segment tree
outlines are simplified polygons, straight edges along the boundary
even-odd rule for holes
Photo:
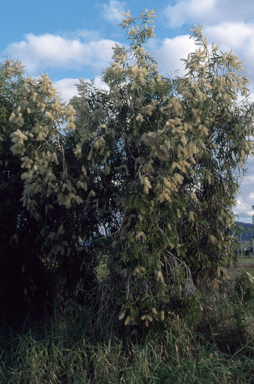
[[[109,312],[115,310],[125,325],[149,325],[169,318],[182,298],[193,296],[196,285],[205,278],[214,279],[218,269],[234,258],[234,239],[230,231],[234,223],[232,209],[239,186],[238,167],[244,168],[244,164],[253,147],[250,137],[253,133],[253,106],[248,101],[247,78],[240,73],[242,67],[237,57],[231,53],[220,53],[213,43],[210,51],[199,27],[192,31],[199,48],[185,60],[187,74],[182,78],[166,78],[159,74],[156,62],[143,46],[154,35],[153,28],[146,25],[153,22],[154,12],[146,10],[141,16],[141,24],[127,12],[121,25],[130,40],[129,48],[115,46],[112,65],[102,74],[109,91],[103,91],[96,88],[93,82],[87,84],[82,80],[78,87],[79,94],[71,103],[76,113],[75,124],[71,105],[64,109],[53,101],[41,106],[47,96],[49,79],[43,75],[35,87],[26,83],[23,90],[26,101],[40,111],[41,124],[31,124],[29,130],[22,124],[12,135],[14,154],[20,154],[24,171],[21,177],[24,181],[23,203],[33,217],[44,223],[41,235],[44,240],[42,247],[49,250],[48,258],[59,264],[72,249],[79,249],[77,238],[88,239],[95,245],[93,255],[95,261],[97,251],[106,256],[108,272],[101,293],[111,298],[115,308],[104,306]],[[60,134],[54,123],[64,114],[69,118],[71,131],[64,136]],[[85,253],[83,264],[92,270],[94,266]],[[10,119],[17,124],[21,112],[16,110]],[[72,236],[59,242],[58,236],[71,232]],[[237,103],[238,91],[246,98],[246,102]],[[76,265],[74,253],[71,259]]]
[[[145,24],[153,22],[154,13],[146,11],[141,17],[142,21],[140,27],[128,11],[122,23],[131,41],[129,49],[117,45],[114,49],[113,63],[104,73],[104,80],[109,88],[109,92],[101,92],[82,83],[79,87],[80,97],[72,100],[77,113],[77,125],[91,127],[87,114],[93,119],[93,140],[89,154],[83,148],[85,142],[77,146],[76,155],[88,162],[88,168],[93,169],[102,183],[101,191],[111,198],[109,202],[111,215],[105,227],[110,228],[111,223],[120,223],[108,233],[114,241],[108,251],[109,282],[113,283],[118,300],[123,306],[119,316],[127,325],[142,321],[147,325],[152,321],[165,319],[174,307],[174,297],[192,295],[194,287],[190,272],[196,285],[203,277],[214,278],[219,267],[223,267],[230,258],[234,258],[234,240],[230,232],[234,224],[232,208],[239,185],[237,167],[243,167],[247,156],[253,148],[250,138],[253,120],[253,106],[247,103],[237,104],[237,92],[246,97],[248,93],[246,77],[236,73],[242,70],[241,64],[232,53],[218,53],[218,48],[213,45],[210,52],[198,26],[192,31],[199,48],[185,60],[187,73],[185,77],[172,79],[159,75],[155,61],[144,48],[146,41],[153,36],[153,27],[148,28]],[[117,192],[110,195],[110,188]],[[102,201],[99,193],[98,202]]]
[[[0,298],[2,313],[8,318],[15,313],[17,318],[21,317],[21,313],[26,313],[31,303],[35,304],[37,309],[43,310],[43,302],[45,305],[46,292],[48,288],[48,283],[43,268],[42,264],[35,251],[35,242],[37,226],[37,221],[31,217],[28,212],[24,209],[20,200],[23,188],[23,183],[20,177],[22,172],[20,157],[13,154],[10,148],[12,144],[10,136],[16,128],[9,121],[13,108],[18,108],[22,95],[21,89],[24,80],[21,63],[7,60],[0,67],[0,134],[1,138],[0,145],[0,176],[1,180],[0,187],[0,224],[1,228],[0,235],[0,277],[1,281]],[[30,120],[27,114],[24,118],[26,122]]]
[[[66,300],[80,294],[77,288],[91,287],[93,283],[92,269],[83,264],[85,256],[87,266],[90,252],[78,241],[80,230],[75,223],[75,209],[69,209],[68,202],[57,202],[55,193],[62,188],[67,170],[65,166],[64,150],[62,143],[65,139],[60,127],[67,119],[69,130],[73,125],[73,109],[62,104],[47,74],[38,79],[26,77],[19,62],[6,60],[0,67],[0,133],[1,139],[0,146],[0,208],[1,222],[0,246],[1,250],[0,265],[1,282],[0,297],[2,312],[6,318],[22,319],[22,315],[27,315],[28,308],[32,306],[40,317],[45,308],[46,301],[59,301],[63,304]],[[91,258],[91,265],[96,262]],[[33,169],[36,174],[33,180]],[[63,231],[62,223],[66,227]]]

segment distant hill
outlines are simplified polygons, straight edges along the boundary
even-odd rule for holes
[[[246,241],[252,241],[252,231],[254,228],[253,224],[249,223],[239,222],[237,220],[236,224],[238,224],[242,227],[243,227],[242,237],[242,241],[248,240]]]

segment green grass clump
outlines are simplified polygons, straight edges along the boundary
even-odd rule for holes
[[[222,353],[214,343],[209,342],[200,334],[193,335],[179,323],[176,329],[164,330],[159,335],[148,334],[145,340],[141,343],[113,338],[107,342],[94,344],[81,337],[78,339],[67,337],[66,330],[56,330],[39,339],[31,333],[20,336],[12,334],[1,343],[1,355],[2,359],[0,371],[1,383],[84,383],[134,383],[238,383],[251,383],[253,379],[253,347],[252,342],[238,348],[233,355]],[[75,331],[70,324],[64,324],[68,327],[72,327],[68,331]]]
[[[233,280],[221,279],[216,290],[212,284],[207,288],[200,288],[185,316],[174,311],[168,323],[146,331],[132,327],[109,323],[97,323],[95,313],[85,308],[77,308],[69,313],[60,313],[55,310],[54,315],[43,323],[18,331],[3,325],[0,330],[0,384],[75,384],[123,384],[164,383],[168,384],[233,383],[245,384],[254,382],[254,300],[251,294],[244,300],[245,282],[242,282],[243,293],[236,284],[241,281],[241,274]]]

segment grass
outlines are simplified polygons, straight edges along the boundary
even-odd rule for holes
[[[250,257],[243,257],[239,258],[239,262],[237,266],[233,267],[230,268],[229,271],[231,275],[236,273],[238,271],[243,269],[243,268],[248,272],[254,276],[254,257],[252,256],[248,256]]]
[[[226,281],[216,290],[199,289],[197,306],[186,317],[173,314],[169,322],[145,333],[139,330],[112,324],[101,324],[101,328],[96,328],[93,316],[86,308],[77,309],[70,313],[60,313],[55,310],[54,315],[43,324],[35,324],[33,328],[17,332],[5,325],[0,330],[0,384],[106,384],[144,384],[148,383],[177,384],[228,383],[245,384],[254,382],[254,300],[253,295],[246,296],[242,293],[233,295],[231,285]],[[241,277],[234,281],[241,281]]]
[[[83,337],[82,332],[78,334],[73,322],[66,318],[61,318],[61,324],[64,324],[64,328],[45,329],[44,334],[37,331],[22,335],[9,334],[1,344],[1,353],[2,359],[0,371],[1,383],[36,383],[40,384],[47,383],[73,383],[82,384],[103,383],[107,384],[126,383],[191,383],[250,383],[254,381],[253,344],[252,340],[240,347],[232,354],[222,352],[215,343],[200,334],[193,334],[180,322],[174,324],[173,328],[163,331],[156,336],[148,333],[142,344],[113,338],[107,342],[94,343]]]
[[[239,264],[244,266],[245,269],[254,276],[254,257],[252,256],[250,257],[244,257],[240,259],[240,263]]]

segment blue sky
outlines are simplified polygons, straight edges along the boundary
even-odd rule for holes
[[[155,37],[151,42],[149,47],[158,63],[160,71],[164,74],[174,74],[178,69],[178,75],[184,75],[184,67],[179,58],[186,58],[188,54],[194,50],[194,41],[189,39],[190,31],[194,24],[200,25],[204,23],[203,33],[210,43],[215,42],[224,51],[232,49],[235,54],[243,61],[243,66],[248,77],[251,81],[250,88],[252,100],[254,100],[254,0],[244,0],[240,2],[235,0],[157,0],[101,1],[71,0],[46,0],[42,1],[34,0],[0,0],[1,21],[0,26],[0,60],[7,59],[18,59],[26,66],[26,70],[29,75],[37,76],[41,71],[48,74],[65,101],[77,93],[75,85],[80,77],[88,80],[94,78],[97,86],[103,86],[100,76],[102,71],[110,64],[112,53],[112,47],[115,43],[128,45],[124,32],[118,25],[121,21],[121,11],[125,12],[129,9],[135,18],[146,8],[155,10],[157,17],[155,21]],[[241,193],[238,197],[238,205],[234,208],[234,212],[239,215],[240,221],[251,222],[254,211],[250,208],[254,203],[254,158],[250,158],[248,164],[248,171],[242,180]]]

